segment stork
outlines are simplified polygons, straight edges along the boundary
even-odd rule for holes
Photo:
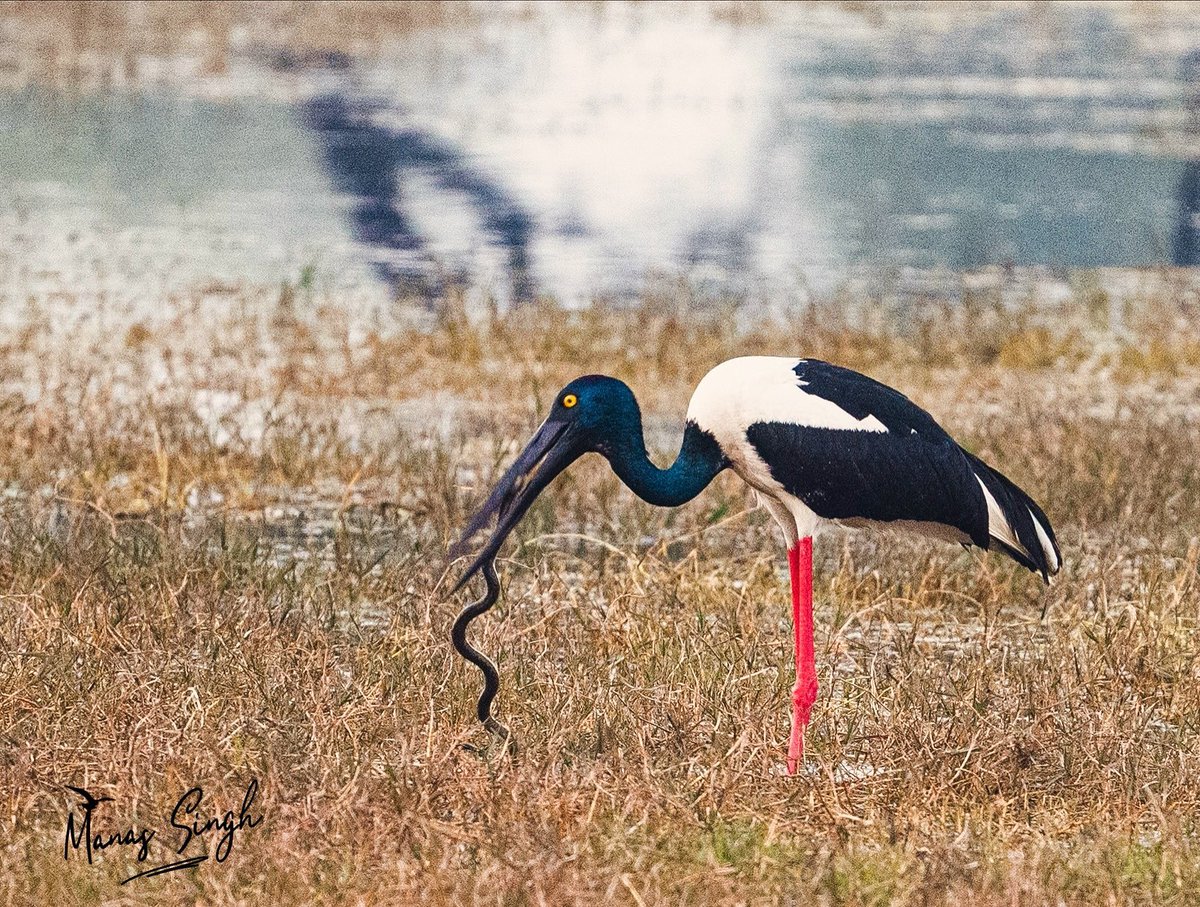
[[[543,489],[582,454],[593,451],[605,457],[620,480],[642,499],[656,506],[678,506],[694,498],[722,471],[731,467],[754,490],[781,529],[787,546],[791,585],[796,681],[792,693],[792,719],[786,770],[794,774],[803,758],[805,733],[818,690],[813,638],[812,536],[824,524],[900,529],[987,550],[995,546],[1048,582],[1062,561],[1051,523],[1036,502],[1009,479],[957,444],[935,420],[901,393],[860,373],[815,359],[755,356],[732,359],[714,367],[694,390],[679,453],[671,467],[660,470],[647,455],[639,406],[630,388],[618,379],[597,374],[577,378],[560,391],[548,416],[465,529],[460,548],[496,516],[494,532],[457,583],[455,592],[482,568],[486,574],[502,543]],[[488,581],[491,601],[498,590],[492,573]],[[455,631],[465,637],[465,622]]]

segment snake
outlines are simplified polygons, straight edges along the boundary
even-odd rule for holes
[[[457,616],[452,629],[452,641],[455,648],[462,657],[477,667],[483,675],[484,686],[477,703],[477,717],[486,730],[502,744],[506,744],[515,752],[515,742],[508,728],[491,714],[491,707],[500,686],[499,674],[496,666],[487,656],[471,645],[467,638],[467,629],[471,621],[489,610],[498,600],[501,590],[493,559],[489,559],[481,568],[486,585],[486,589],[482,597],[466,606]]]

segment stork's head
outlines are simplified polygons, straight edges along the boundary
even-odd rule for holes
[[[471,538],[494,517],[498,516],[496,528],[484,547],[455,586],[455,591],[463,586],[488,559],[492,558],[535,499],[550,482],[584,453],[595,452],[608,456],[616,444],[627,438],[640,435],[640,412],[632,391],[621,380],[601,375],[588,375],[573,380],[558,393],[548,416],[467,526],[462,537],[452,550],[452,555],[462,552]]]

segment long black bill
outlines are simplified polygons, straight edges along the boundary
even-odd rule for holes
[[[471,520],[459,541],[450,551],[452,557],[465,552],[471,538],[490,521],[493,516],[498,516],[496,529],[451,592],[458,592],[483,565],[494,557],[509,534],[544,488],[584,452],[575,445],[570,423],[547,421],[538,430]],[[540,468],[530,476],[540,462]]]

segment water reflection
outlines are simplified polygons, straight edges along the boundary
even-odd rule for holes
[[[1200,266],[1200,159],[1192,158],[1185,163],[1179,183],[1178,196],[1179,215],[1174,238],[1173,261],[1177,266]],[[1200,51],[1195,51],[1185,57],[1181,68],[1182,78],[1187,95],[1186,108],[1188,116],[1187,129],[1196,149],[1200,150]]]
[[[349,74],[342,86],[308,103],[306,116],[320,133],[335,184],[359,199],[353,212],[358,237],[386,256],[380,272],[401,281],[478,280],[485,249],[496,253],[517,300],[542,291],[568,302],[638,293],[649,273],[682,273],[726,295],[786,293],[799,285],[827,291],[851,275],[953,272],[995,264],[1067,268],[1195,263],[1196,166],[1174,116],[1181,111],[1179,66],[1132,39],[1130,30],[1103,10],[1058,8],[1043,15],[1007,8],[954,30],[920,35],[913,43],[881,31],[862,43],[834,30],[787,27],[755,30],[681,17],[651,16],[632,22],[548,15],[533,25],[517,23],[465,41],[455,34],[430,34],[405,47],[403,72],[384,66]]]
[[[379,117],[389,111],[382,103],[357,100],[344,94],[323,93],[302,104],[305,123],[320,135],[324,162],[338,191],[353,197],[352,218],[357,239],[375,251],[374,264],[385,281],[402,291],[437,296],[443,292],[445,275],[434,271],[430,253],[407,208],[411,203],[409,186],[415,178],[427,177],[444,193],[462,197],[477,215],[487,240],[504,251],[514,300],[525,301],[532,296],[528,248],[534,225],[531,216],[501,187],[470,166],[465,154],[445,141],[413,127],[389,128]],[[457,282],[468,282],[467,273],[450,275]]]
[[[1200,17],[1125,18],[1116,7],[1010,6],[945,13],[945,6],[879,7],[862,16],[836,5],[774,7],[758,21],[732,22],[702,5],[608,5],[590,11],[566,4],[538,6],[522,16],[488,5],[467,25],[407,29],[393,44],[331,52],[286,51],[227,42],[218,91],[183,74],[169,86],[70,96],[36,89],[0,95],[0,295],[26,293],[4,250],[21,247],[21,273],[64,274],[56,286],[80,287],[78,275],[60,264],[87,211],[108,251],[89,260],[132,261],[122,242],[142,254],[146,273],[199,274],[268,282],[353,273],[382,310],[393,291],[433,298],[460,284],[518,302],[544,293],[568,304],[641,294],[661,274],[721,297],[786,299],[876,277],[889,288],[955,286],[954,273],[995,264],[1058,269],[1200,263],[1200,52]],[[8,213],[30,211],[30,227]]]

